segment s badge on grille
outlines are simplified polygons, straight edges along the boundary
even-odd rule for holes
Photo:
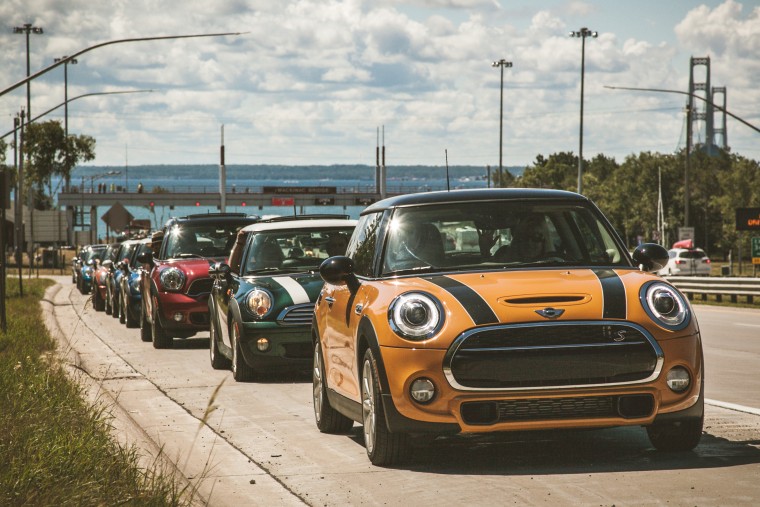
[[[557,309],[549,307],[541,310],[534,311],[541,316],[548,319],[553,319],[557,318],[563,314],[565,310],[563,309]]]
[[[624,330],[619,330],[613,338],[613,341],[617,342],[621,342],[625,341],[626,337],[626,331]]]

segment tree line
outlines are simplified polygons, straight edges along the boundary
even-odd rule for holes
[[[608,217],[628,246],[633,247],[641,240],[658,242],[668,247],[678,239],[678,228],[685,225],[685,172],[687,163],[685,150],[671,154],[644,152],[629,155],[621,162],[601,154],[589,160],[584,160],[583,183],[584,194],[596,203]],[[723,149],[711,156],[699,147],[689,155],[689,225],[695,228],[695,242],[712,256],[725,258],[731,250],[735,251],[741,245],[746,253],[750,235],[738,233],[735,227],[735,209],[741,207],[760,207],[760,163]],[[23,154],[32,161],[25,168],[26,191],[33,191],[35,209],[49,209],[55,206],[54,197],[59,190],[52,188],[52,181],[64,181],[78,164],[95,160],[95,139],[86,135],[65,135],[60,121],[52,120],[29,125],[25,131]],[[501,185],[528,188],[549,188],[576,191],[578,156],[570,152],[560,152],[546,156],[540,155],[518,175],[503,170]],[[664,207],[665,237],[660,239],[657,227],[657,206],[660,189]],[[6,152],[11,146],[0,139],[0,164],[7,164]],[[405,174],[413,173],[418,176],[412,168],[405,168]],[[16,173],[11,170],[13,186]],[[492,170],[492,178],[499,178]]]
[[[584,162],[582,179],[584,194],[596,203],[609,219],[629,247],[634,248],[640,240],[658,242],[669,248],[678,238],[678,228],[685,225],[685,187],[686,151],[671,154],[644,152],[628,155],[622,163],[601,154]],[[695,245],[705,249],[710,256],[725,258],[731,250],[735,259],[739,245],[747,256],[750,234],[736,232],[735,209],[742,207],[760,207],[760,163],[723,149],[713,156],[698,148],[691,152],[689,159],[689,225],[695,228]],[[529,188],[553,188],[573,191],[577,190],[578,158],[571,152],[560,152],[548,156],[538,155],[533,163],[526,168],[522,176],[516,177],[508,173],[503,175],[502,185]],[[665,226],[665,238],[659,238],[657,216],[660,185],[662,194]]]

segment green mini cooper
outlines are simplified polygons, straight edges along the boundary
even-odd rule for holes
[[[231,368],[235,381],[254,381],[260,374],[284,371],[309,371],[312,365],[312,344],[310,331],[314,306],[324,283],[317,271],[322,261],[334,255],[343,255],[357,221],[344,218],[329,218],[302,215],[263,220],[240,230],[230,253],[228,263],[216,263],[210,270],[214,282],[209,303],[210,327],[210,362],[214,369]]]

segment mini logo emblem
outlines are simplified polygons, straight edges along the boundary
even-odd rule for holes
[[[624,330],[619,330],[613,338],[614,342],[621,342],[625,340],[626,338],[626,331]]]
[[[549,307],[541,310],[534,311],[541,316],[548,319],[554,319],[560,317],[564,313],[564,309],[557,309]]]

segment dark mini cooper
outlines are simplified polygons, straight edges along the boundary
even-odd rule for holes
[[[263,221],[245,228],[239,232],[228,262],[215,265],[211,271],[215,280],[209,304],[210,320],[210,361],[215,369],[231,368],[235,381],[252,381],[261,373],[284,371],[310,370],[312,358],[312,346],[310,330],[314,304],[324,283],[317,272],[322,261],[334,255],[343,255],[356,222],[345,218],[327,218],[296,216]]]

